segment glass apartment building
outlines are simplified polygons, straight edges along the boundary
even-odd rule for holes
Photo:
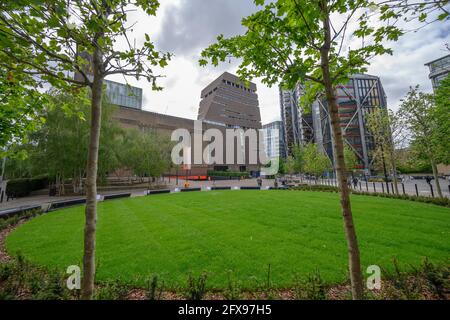
[[[377,108],[387,108],[386,95],[379,77],[365,74],[356,74],[349,77],[349,82],[336,86],[336,99],[338,109],[339,121],[345,143],[356,155],[359,163],[355,169],[364,170],[368,175],[372,167],[374,144],[373,138],[366,124],[366,116]],[[301,85],[297,85],[295,89],[290,91],[280,90],[280,100],[284,133],[286,154],[289,155],[289,146],[314,142],[329,158],[334,163],[334,143],[331,130],[331,118],[325,97],[321,96],[311,105],[311,110],[307,113],[300,108],[298,102],[304,91]]]
[[[286,157],[284,153],[285,148],[284,147],[284,141],[282,131],[283,124],[282,121],[276,121],[263,125],[263,129],[264,143],[265,152],[268,158],[273,159],[279,157]]]
[[[122,107],[132,108],[142,110],[142,100],[143,94],[142,89],[108,80],[105,80],[106,88],[106,94],[109,100],[109,103]]]
[[[431,80],[433,87],[433,89],[436,89],[439,85],[440,81],[447,77],[450,72],[450,54],[445,56],[427,63],[424,65],[429,67],[429,77]]]

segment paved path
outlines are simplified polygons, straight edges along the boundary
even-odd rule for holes
[[[53,202],[82,198],[85,196],[73,196],[51,197],[43,194],[38,196],[33,196],[6,201],[0,204],[0,210],[35,205],[47,206]],[[236,180],[198,181],[189,181],[190,187],[200,187],[204,189],[209,186],[257,186],[257,179],[247,179],[242,181]],[[405,189],[405,193],[411,195],[416,195],[415,185],[417,185],[418,194],[421,196],[431,196],[431,190],[429,185],[423,180],[412,180],[404,183]],[[369,182],[366,187],[366,181],[361,181],[356,189],[357,190],[373,192],[383,192],[383,187],[386,194],[387,189],[384,183],[373,183]],[[147,188],[143,185],[142,189],[127,189],[99,192],[99,194],[104,195],[120,193],[131,193],[131,197],[143,196]],[[178,180],[178,185],[176,185],[176,179],[170,179],[166,178],[164,182],[170,190],[176,187],[184,187],[185,180],[181,179]],[[440,179],[440,183],[444,196],[450,198],[449,185],[448,181]],[[336,185],[335,180],[325,179],[321,179],[316,183],[323,185]],[[263,187],[268,186],[274,187],[274,180],[268,179],[263,179]],[[304,183],[315,184],[315,181],[308,181],[298,178],[293,179]],[[435,184],[433,180],[434,197],[437,196]],[[404,193],[401,185],[399,183],[399,192]],[[390,193],[392,193],[390,182],[389,184]]]

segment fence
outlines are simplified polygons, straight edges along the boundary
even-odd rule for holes
[[[406,183],[402,182],[398,182],[397,185],[398,194],[401,195],[428,196],[432,198],[438,197],[436,190],[432,183],[424,183],[410,182]],[[393,182],[380,182],[358,181],[355,184],[350,177],[348,180],[348,184],[351,189],[357,191],[361,191],[377,193],[397,194],[395,186]],[[318,180],[301,178],[302,179],[294,179],[301,183],[333,186],[337,187],[338,183],[336,179],[325,179],[319,178]],[[442,193],[444,197],[450,197],[450,185],[449,183],[445,189],[440,182]]]

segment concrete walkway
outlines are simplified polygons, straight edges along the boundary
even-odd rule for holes
[[[44,209],[54,202],[83,198],[86,196],[70,196],[52,197],[45,195],[38,196],[32,196],[6,201],[6,198],[0,205],[0,211],[13,208],[17,208],[27,206],[41,205]],[[206,187],[217,186],[240,186],[257,186],[257,179],[247,179],[242,181],[236,180],[198,181],[188,181],[190,187],[206,189]],[[416,184],[417,186],[417,191],[420,196],[431,197],[431,187],[423,180],[412,180],[404,183],[405,193],[411,195],[416,195]],[[388,193],[384,183],[368,183],[361,181],[355,190],[368,192],[381,192]],[[100,195],[105,195],[123,193],[131,193],[131,197],[144,196],[147,187],[143,185],[141,189],[125,189],[111,191],[99,192]],[[172,190],[177,187],[184,188],[185,179],[178,179],[178,185],[176,185],[176,179],[172,179],[165,178],[164,182],[167,186],[167,188]],[[447,181],[441,180],[440,183],[444,196],[450,198],[449,185]],[[316,183],[322,185],[335,185],[335,180],[325,179],[321,179]],[[270,179],[263,179],[263,187],[274,187],[274,180]],[[308,181],[298,178],[294,180],[314,185],[315,181]],[[437,197],[435,185],[432,181],[434,196]],[[401,184],[399,184],[399,193],[403,194],[403,189]],[[390,182],[389,184],[390,193],[392,193]]]

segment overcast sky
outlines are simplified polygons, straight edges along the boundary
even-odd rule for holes
[[[228,36],[244,33],[240,23],[241,19],[256,10],[252,0],[162,0],[156,17],[148,17],[141,12],[130,13],[129,22],[137,21],[133,36],[139,41],[143,39],[143,34],[148,32],[159,50],[172,52],[175,56],[166,68],[160,72],[166,77],[159,82],[165,89],[161,92],[152,92],[149,84],[143,80],[127,79],[129,83],[142,88],[144,92],[144,110],[195,119],[197,115],[201,90],[224,71],[235,72],[237,68],[236,62],[222,64],[217,68],[211,66],[199,67],[198,61],[201,50],[214,42],[219,33]],[[389,107],[394,110],[399,106],[399,101],[407,92],[409,87],[418,84],[426,91],[431,91],[431,83],[428,77],[428,68],[423,64],[449,53],[445,49],[445,44],[450,42],[450,24],[450,23],[434,23],[416,32],[408,33],[392,46],[395,55],[378,57],[374,60],[369,68],[369,73],[380,77],[387,95]],[[263,124],[280,118],[278,91],[277,87],[269,88],[256,79],[262,120]],[[124,79],[119,76],[109,78],[124,83]]]

